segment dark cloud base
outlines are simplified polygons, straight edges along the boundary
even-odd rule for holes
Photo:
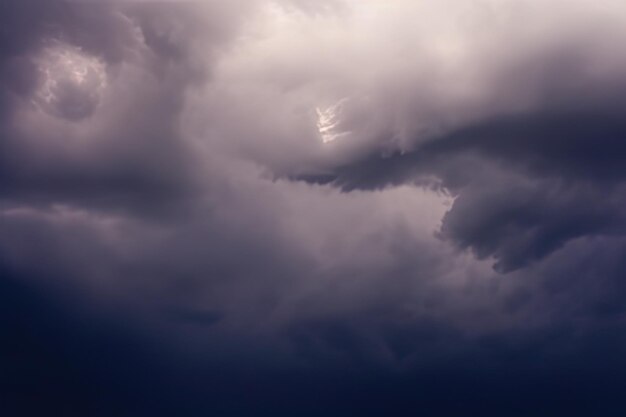
[[[364,363],[331,365],[323,360],[296,366],[268,366],[262,363],[242,365],[235,358],[225,362],[165,352],[117,321],[97,314],[79,313],[66,297],[24,283],[26,278],[4,267],[1,292],[2,319],[0,323],[3,336],[1,368],[2,404],[5,415],[109,416],[113,414],[134,416],[271,415],[338,416],[353,415],[376,416],[390,413],[401,416],[425,415],[440,416],[472,415],[491,416],[586,416],[590,414],[619,417],[624,411],[622,392],[626,367],[621,353],[626,346],[622,321],[595,326],[582,334],[577,328],[559,325],[540,334],[490,337],[475,343],[464,343],[460,351],[453,353],[440,352],[418,369],[397,371],[384,370]],[[351,329],[336,323],[330,323],[331,329],[314,328],[331,338],[330,343],[351,357],[359,357],[358,348],[340,341],[351,339]],[[433,340],[422,335],[423,345],[433,344]],[[446,339],[444,346],[454,342]]]
[[[456,197],[454,205],[444,218],[440,236],[465,249],[471,249],[480,258],[494,257],[496,270],[507,272],[520,268],[545,257],[573,239],[584,236],[607,235],[623,235],[625,228],[623,208],[625,192],[623,163],[625,154],[626,118],[618,109],[606,108],[548,110],[543,113],[496,118],[437,138],[413,151],[383,155],[375,152],[359,161],[336,168],[332,174],[301,176],[294,178],[314,183],[332,184],[345,191],[382,189],[408,183],[442,190]]]
[[[107,416],[111,414],[141,416],[259,415],[279,415],[330,416],[357,415],[374,416],[390,413],[401,416],[424,415],[546,416],[599,414],[607,416],[620,416],[624,411],[622,398],[623,374],[614,368],[599,369],[592,365],[608,365],[592,351],[576,354],[576,363],[551,364],[538,370],[532,366],[489,366],[463,371],[463,365],[474,368],[482,359],[468,356],[460,367],[428,369],[414,374],[393,375],[365,369],[345,371],[271,372],[266,370],[237,368],[234,364],[188,363],[183,360],[159,355],[128,332],[106,325],[99,319],[88,322],[74,318],[63,309],[36,292],[4,279],[3,294],[3,408],[5,415]],[[508,360],[531,360],[530,350]],[[606,333],[624,329],[606,329]],[[599,338],[611,335],[596,334]],[[586,361],[582,367],[577,361]]]

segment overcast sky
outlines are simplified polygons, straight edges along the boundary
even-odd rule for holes
[[[486,417],[624,416],[626,406],[621,397],[626,378],[626,53],[626,3],[622,0],[213,0],[198,1],[5,0],[0,5],[0,406],[12,416],[151,417],[381,416]]]

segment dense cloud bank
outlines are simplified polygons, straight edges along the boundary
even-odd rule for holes
[[[0,4],[0,306],[1,317],[0,404],[13,415],[237,415],[372,416],[385,415],[488,416],[623,415],[619,388],[626,377],[624,311],[626,263],[626,61],[618,48],[626,39],[626,7],[618,0],[397,1],[301,0],[112,1],[8,0]]]

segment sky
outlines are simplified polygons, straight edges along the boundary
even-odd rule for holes
[[[471,416],[492,417],[624,416],[626,373],[626,115],[626,4],[621,0],[5,0],[0,3],[0,408],[5,416],[120,417],[268,417]]]

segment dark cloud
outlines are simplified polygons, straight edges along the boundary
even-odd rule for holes
[[[200,75],[190,66],[188,46],[173,38],[171,20],[186,10],[183,5],[171,3],[150,7],[151,15],[144,19],[144,8],[132,4],[65,2],[31,2],[23,3],[8,2],[4,19],[9,22],[5,63],[6,67],[2,93],[7,108],[2,115],[2,179],[3,199],[106,206],[124,209],[134,206],[155,207],[161,201],[180,198],[190,180],[186,162],[187,156],[178,129],[184,91]],[[30,9],[37,13],[29,25],[19,23],[23,16],[31,16]],[[195,24],[192,20],[182,29],[177,29],[180,37]],[[161,19],[157,30],[153,21]]]
[[[378,189],[405,183],[443,188],[455,196],[454,206],[444,217],[441,236],[457,242],[460,247],[473,249],[480,258],[494,256],[498,261],[496,267],[504,271],[515,269],[542,258],[572,239],[583,236],[623,234],[624,228],[623,203],[624,195],[623,161],[625,133],[617,109],[602,113],[571,112],[498,119],[452,133],[424,145],[412,152],[387,156],[371,156],[364,160],[338,168],[335,173],[320,177],[303,177],[304,180],[336,184],[346,191],[357,189]]]
[[[0,314],[0,402],[7,415],[343,416],[347,415],[526,416],[623,415],[620,387],[624,384],[624,208],[625,196],[624,62],[614,47],[624,40],[624,7],[612,0],[593,5],[576,0],[435,3],[324,1],[28,1],[0,4]]]

